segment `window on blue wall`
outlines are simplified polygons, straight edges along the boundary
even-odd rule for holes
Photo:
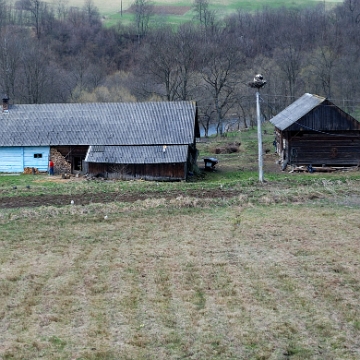
[[[34,154],[34,158],[42,158],[42,155],[44,154],[38,153],[36,154]]]

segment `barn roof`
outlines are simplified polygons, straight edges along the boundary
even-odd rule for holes
[[[296,122],[309,112],[322,103],[326,100],[326,98],[311,94],[306,93],[295,101],[274,117],[270,121],[275,127],[281,130],[284,130]]]
[[[12,105],[7,112],[0,113],[0,146],[37,146],[60,145],[156,145],[171,144],[182,145],[194,143],[194,137],[199,132],[196,115],[196,104],[192,102],[139,102],[137,103],[93,103],[77,104],[71,103],[67,104],[34,104]]]
[[[155,146],[90,146],[86,156],[85,161],[89,162],[100,163],[127,164],[141,164],[178,163],[183,163],[187,161],[188,151],[188,145],[179,145],[161,146],[157,145]]]

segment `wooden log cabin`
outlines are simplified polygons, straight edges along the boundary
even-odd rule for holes
[[[269,121],[275,126],[275,131],[276,151],[280,156],[284,169],[287,165],[344,166],[356,166],[360,165],[360,122],[348,114],[326,98],[311,94],[306,93],[274,117]]]

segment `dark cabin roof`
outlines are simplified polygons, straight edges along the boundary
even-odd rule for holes
[[[99,146],[90,146],[86,156],[85,161],[89,162],[100,163],[127,164],[144,164],[179,163],[183,163],[187,161],[188,151],[188,145],[171,145],[169,146]]]
[[[74,104],[39,104],[11,105],[8,112],[0,112],[0,146],[38,146],[61,145],[162,145],[166,144],[181,145],[192,144],[199,131],[197,120],[196,104],[192,102],[140,102],[136,103],[96,103]]]
[[[326,100],[325,98],[307,93],[304,94],[304,95],[295,101],[274,117],[270,121],[275,127],[281,130],[284,130],[296,122],[316,107],[318,106]]]
[[[306,93],[270,120],[271,123],[277,128],[282,131],[291,131],[295,132],[299,131],[318,132],[337,132],[360,131],[360,122],[327,99],[319,96]]]

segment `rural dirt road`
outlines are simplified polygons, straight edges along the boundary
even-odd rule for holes
[[[142,200],[154,198],[161,198],[172,199],[181,196],[185,196],[199,198],[230,198],[238,195],[239,191],[225,191],[218,189],[212,190],[190,190],[185,192],[177,191],[169,191],[159,194],[158,192],[136,193],[120,193],[116,192],[112,193],[90,193],[75,195],[54,195],[6,197],[0,198],[0,209],[18,208],[25,207],[54,206],[60,206],[69,205],[72,199],[76,205],[85,205],[93,203],[127,202],[134,202],[138,200]]]

